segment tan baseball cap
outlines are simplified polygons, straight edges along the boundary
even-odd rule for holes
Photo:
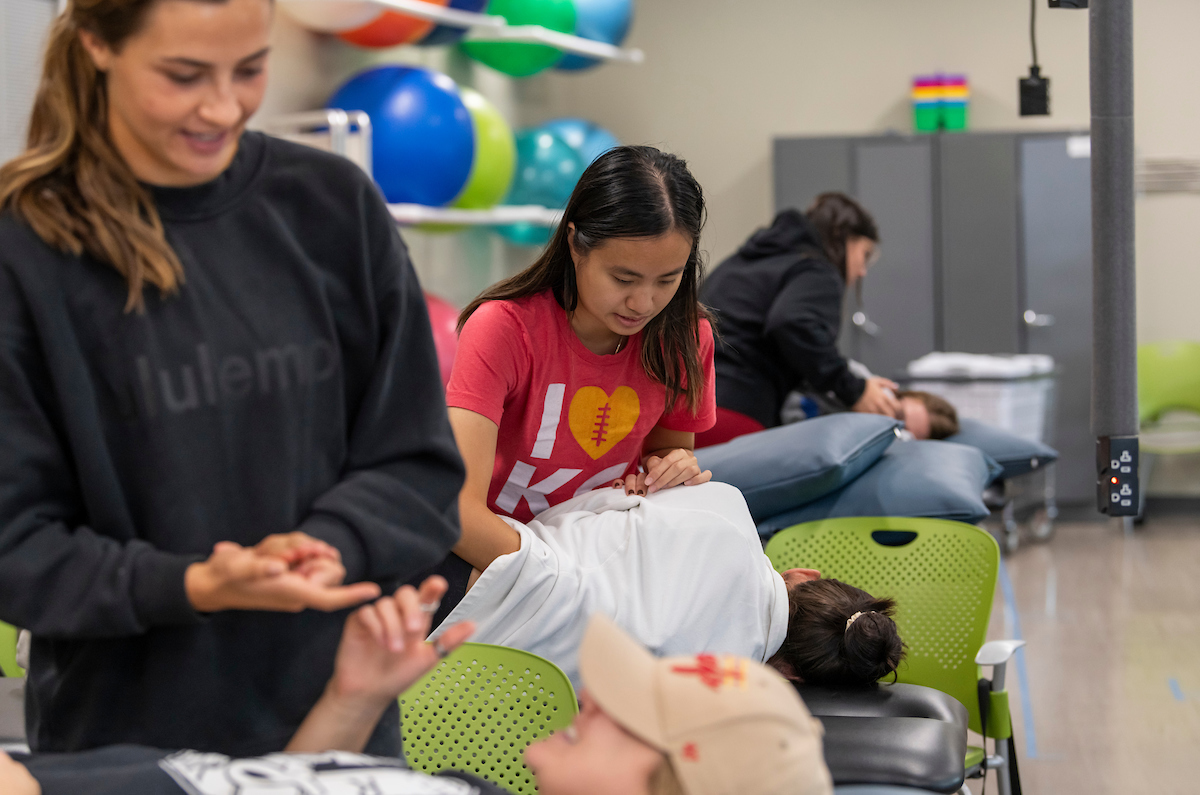
[[[580,674],[589,694],[612,719],[645,742],[667,753],[687,795],[826,795],[832,792],[832,779],[823,758],[821,724],[813,718],[790,683],[771,668],[743,657],[707,654],[657,659],[606,617],[598,615],[591,619],[579,651]]]

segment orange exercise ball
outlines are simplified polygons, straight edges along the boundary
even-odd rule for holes
[[[417,42],[425,37],[436,27],[436,23],[430,20],[419,19],[393,10],[388,10],[371,22],[359,28],[338,34],[340,39],[354,45],[367,48],[384,48]],[[422,0],[436,6],[446,6],[450,0]]]

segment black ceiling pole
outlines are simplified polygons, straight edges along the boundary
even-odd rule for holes
[[[1137,451],[1138,425],[1136,351],[1135,256],[1132,0],[1092,0],[1089,8],[1091,129],[1092,155],[1093,323],[1092,425],[1097,441],[1098,500],[1101,511],[1116,516],[1133,516],[1138,510]]]

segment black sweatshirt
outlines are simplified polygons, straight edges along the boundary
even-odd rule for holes
[[[771,226],[756,231],[738,251],[721,263],[703,283],[700,300],[715,311],[721,340],[715,352],[717,405],[750,416],[768,428],[780,425],[779,412],[789,391],[803,388],[832,393],[848,407],[860,398],[866,383],[849,371],[847,361],[838,353],[837,346],[845,281],[827,257],[815,228],[801,212],[791,209],[778,213]]]
[[[248,132],[231,167],[214,181],[194,188],[152,190],[169,242],[182,261],[186,282],[176,297],[147,290],[145,313],[126,313],[126,282],[110,265],[53,251],[9,213],[0,217],[0,616],[34,634],[26,709],[29,744],[37,751],[70,751],[121,742],[216,751],[239,756],[280,750],[323,690],[347,613],[228,611],[201,617],[191,607],[184,589],[184,570],[224,539],[251,546],[271,534],[299,530],[333,544],[341,553],[349,582],[374,579],[387,589],[439,561],[459,537],[456,502],[464,471],[451,434],[424,300],[397,229],[371,180],[345,158]],[[399,753],[395,711],[381,721],[371,751]]]

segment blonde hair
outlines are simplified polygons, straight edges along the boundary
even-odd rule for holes
[[[115,51],[142,26],[155,0],[70,0],[54,23],[44,57],[42,74],[29,124],[26,150],[0,168],[0,206],[23,220],[49,247],[78,256],[85,253],[119,271],[128,286],[127,312],[144,308],[143,289],[148,283],[164,294],[176,293],[184,279],[181,263],[165,238],[164,228],[150,194],[139,182],[108,136],[106,77],[95,66],[80,40],[80,31],[88,31]]]

